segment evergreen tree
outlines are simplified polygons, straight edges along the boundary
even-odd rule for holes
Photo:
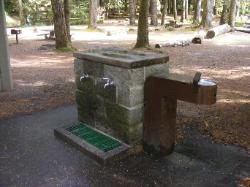
[[[71,43],[69,33],[69,31],[67,31],[67,26],[69,30],[69,22],[68,24],[69,19],[67,18],[66,20],[65,16],[65,12],[64,1],[62,0],[51,0],[52,9],[54,17],[54,28],[56,40],[56,47],[57,49],[64,48],[69,48],[71,47]],[[67,2],[66,3],[67,5]],[[66,8],[67,10],[67,7]]]
[[[138,26],[137,41],[135,47],[136,48],[148,47],[149,46],[148,31],[148,24],[149,6],[149,0],[141,0],[140,7],[139,18],[138,22]]]

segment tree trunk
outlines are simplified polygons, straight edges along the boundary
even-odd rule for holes
[[[88,28],[91,29],[96,29],[97,27],[97,0],[89,0],[89,21]]]
[[[128,10],[128,4],[127,0],[124,0],[124,13],[127,14]],[[99,4],[99,3],[98,2],[98,4]],[[98,6],[99,8],[99,5]]]
[[[186,16],[185,15],[185,11],[186,7],[185,9],[186,4],[185,1],[187,0],[182,0],[182,9],[181,22],[184,22]]]
[[[8,41],[6,23],[5,10],[4,5],[4,1],[0,1],[0,92],[3,91],[9,91],[13,88],[12,75],[10,63],[9,53],[8,46]]]
[[[236,0],[231,0],[230,6],[229,17],[229,22],[228,22],[231,27],[234,27],[235,26],[235,22],[236,10]]]
[[[237,19],[240,15],[240,3],[236,5],[236,17]]]
[[[149,0],[141,0],[140,7],[139,17],[138,24],[137,42],[135,46],[135,48],[147,47],[149,46],[148,31],[148,23],[149,5]]]
[[[23,5],[22,0],[18,0],[18,7],[19,13],[20,25],[24,25],[25,23],[25,21],[23,13]]]
[[[194,22],[195,24],[199,24],[201,20],[201,4],[202,0],[196,0],[195,7],[194,18]]]
[[[213,0],[204,0],[203,7],[202,23],[202,24],[204,28],[208,28],[212,26],[213,12]]]
[[[149,24],[156,26],[158,25],[157,12],[157,0],[150,0],[150,11],[151,23]]]
[[[205,34],[204,30],[200,30],[197,34],[192,40],[192,43],[197,44],[202,44],[204,37],[205,39],[206,32]]]
[[[63,1],[61,0],[51,0],[53,15],[54,13],[54,28],[56,40],[56,48],[58,49],[62,48],[66,48],[71,47],[71,44],[69,40],[68,41],[67,28],[65,18],[63,5]]]
[[[162,1],[163,5],[162,10],[161,25],[164,25],[165,23],[165,16],[167,15],[168,5],[168,0],[164,0]]]
[[[168,14],[171,14],[172,8],[172,0],[168,0]]]
[[[173,12],[174,20],[177,20],[177,13],[176,0],[173,0]]]
[[[136,13],[136,0],[129,0],[129,6],[130,18],[129,16],[130,20],[130,25],[135,25]]]
[[[210,39],[215,37],[216,36],[229,32],[232,30],[230,26],[227,24],[223,24],[225,25],[221,25],[213,28],[208,31],[206,35],[206,38]]]
[[[70,13],[69,0],[64,0],[64,7],[65,21],[67,33],[68,39],[71,43],[70,27],[70,23],[69,21],[70,17]]]
[[[185,19],[188,19],[188,13],[189,7],[188,2],[189,4],[188,0],[185,0]]]
[[[225,4],[223,4],[223,7],[220,20],[220,25],[222,25],[228,22],[228,16],[227,5]]]

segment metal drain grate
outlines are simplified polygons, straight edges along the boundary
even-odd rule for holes
[[[83,123],[80,122],[66,129],[70,132],[75,135],[84,140],[90,144],[101,150],[105,152],[107,152],[116,148],[122,145],[120,142],[114,139],[99,132],[87,126]]]

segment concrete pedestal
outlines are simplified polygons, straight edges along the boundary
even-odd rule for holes
[[[90,125],[103,129],[112,129],[112,135],[120,139],[129,144],[135,144],[142,141],[144,105],[144,83],[147,77],[152,76],[160,76],[167,77],[168,73],[168,64],[166,63],[169,59],[167,55],[148,52],[138,52],[115,49],[104,49],[102,50],[84,53],[75,53],[75,77],[77,90],[76,91],[76,99],[78,110],[79,121],[85,122]]]

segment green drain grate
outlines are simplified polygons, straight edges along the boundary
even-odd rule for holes
[[[83,123],[80,122],[75,125],[71,126],[72,127],[67,128],[68,131],[75,135],[84,140],[90,144],[101,150],[105,152],[109,151],[118,147],[122,144],[118,141],[97,131],[87,126]]]

